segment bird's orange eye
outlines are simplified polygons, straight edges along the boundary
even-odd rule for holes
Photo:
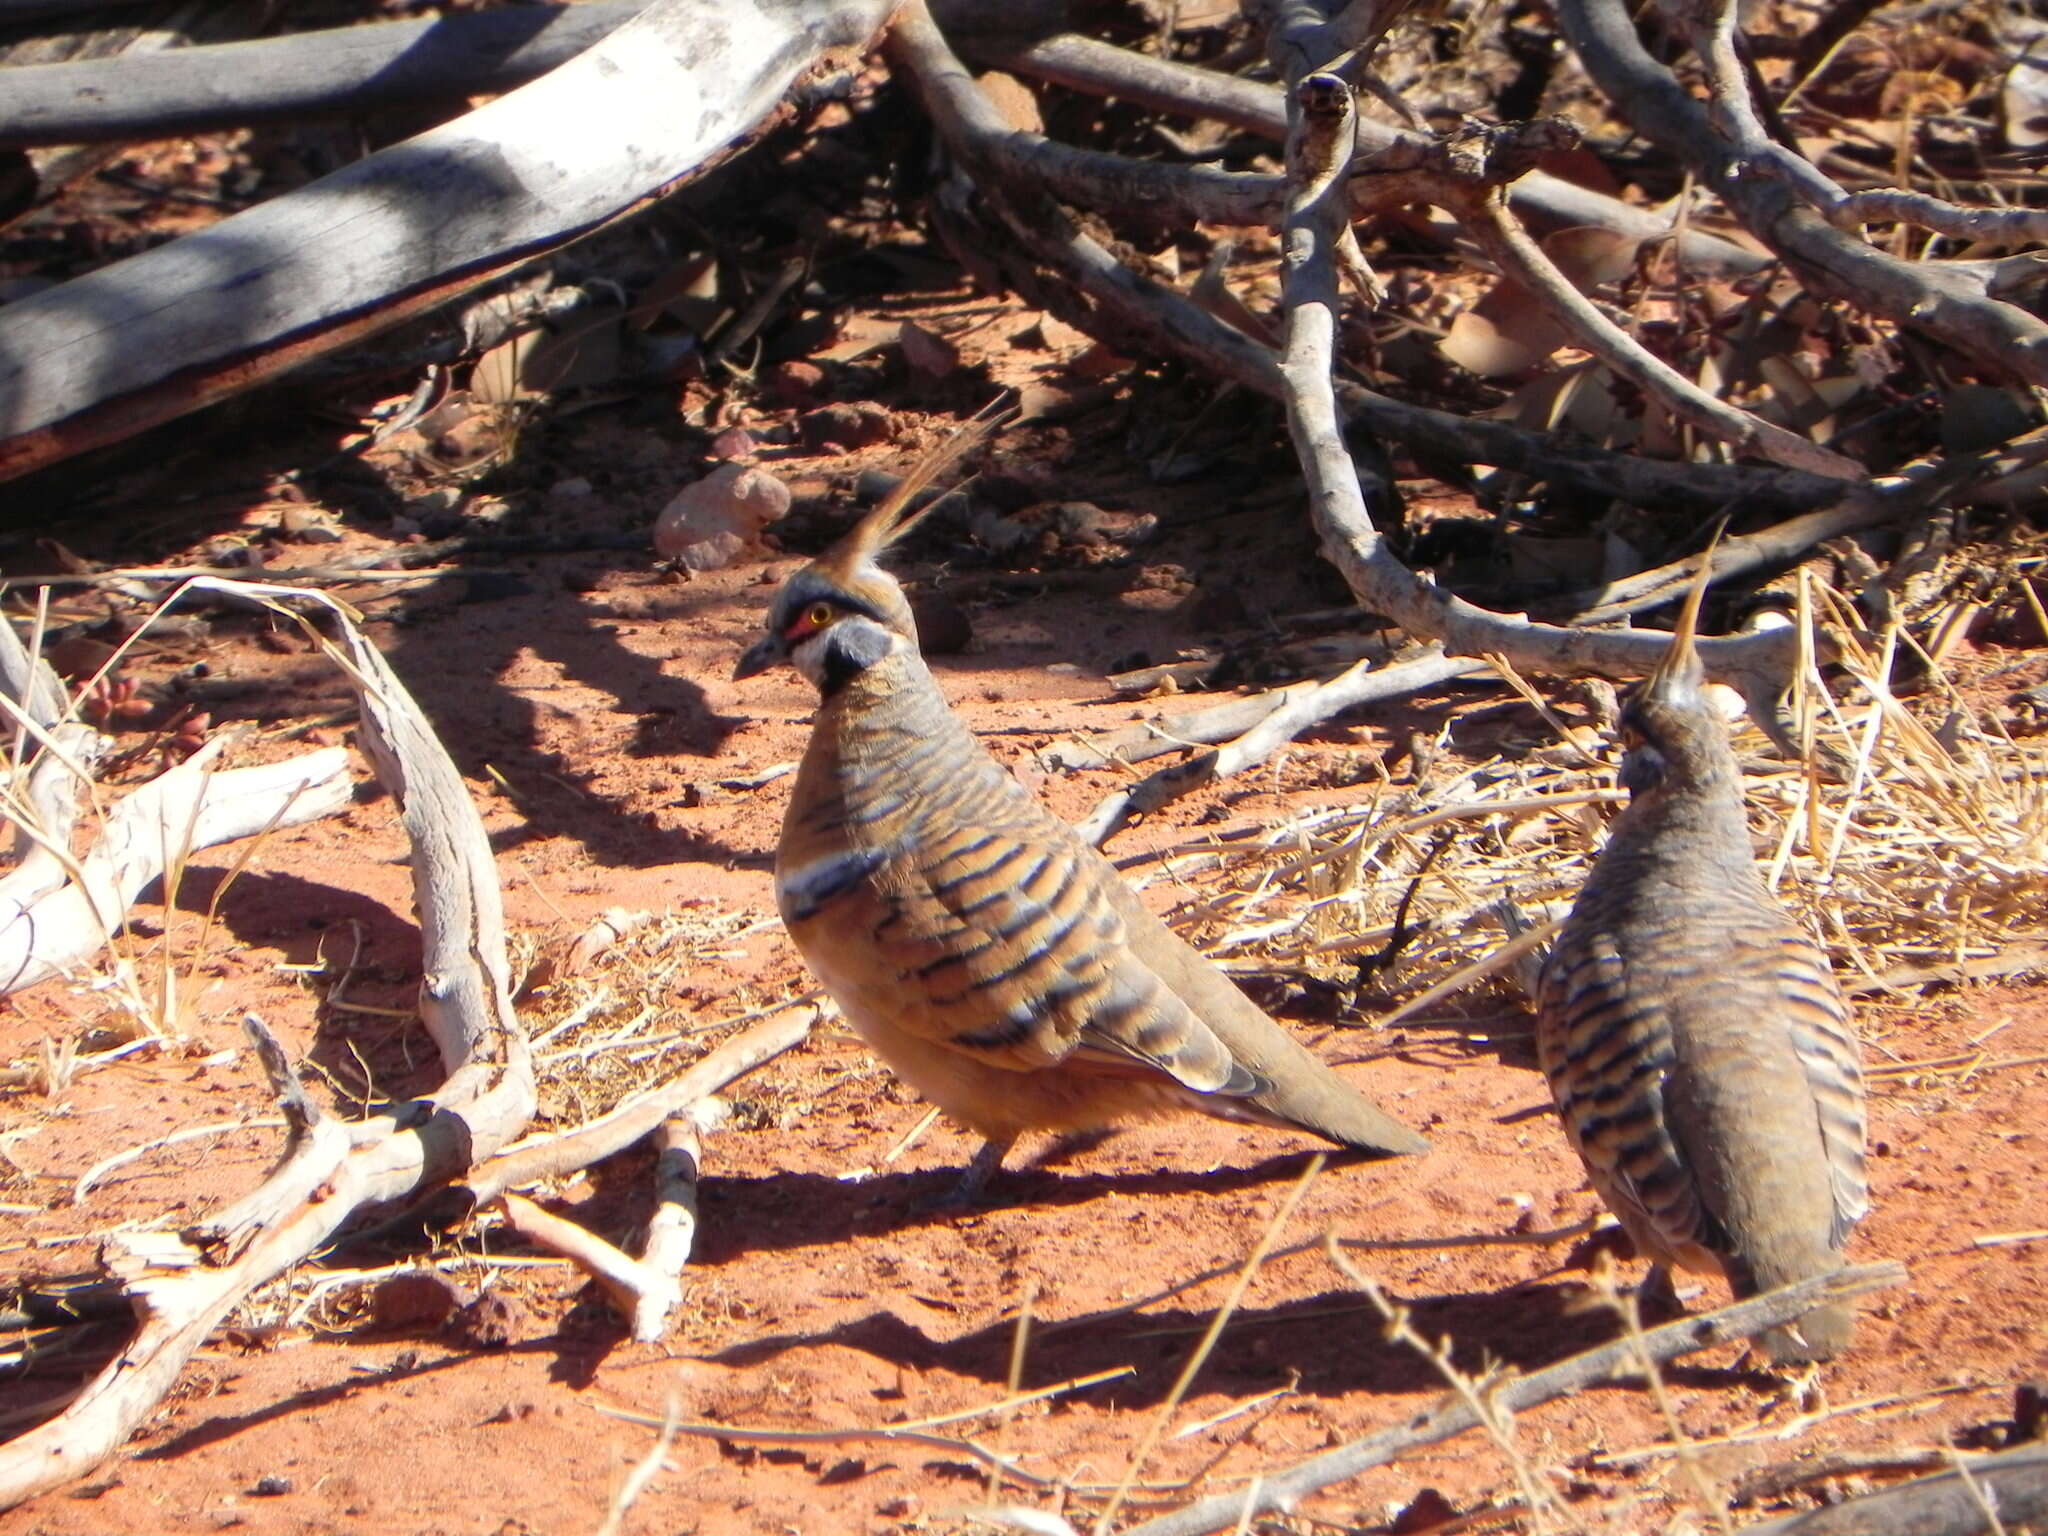
[[[826,627],[834,620],[834,610],[830,604],[820,601],[810,605],[787,626],[786,635],[792,639],[800,639],[813,634]]]

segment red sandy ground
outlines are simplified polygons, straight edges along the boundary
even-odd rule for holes
[[[948,1413],[1004,1398],[1019,1297],[1035,1296],[1025,1387],[1126,1367],[1120,1380],[944,1432],[981,1434],[1045,1476],[1116,1481],[1227,1286],[1223,1280],[1129,1316],[1100,1314],[1245,1255],[1306,1161],[1300,1141],[1191,1120],[1141,1126],[1061,1164],[1012,1176],[1013,1204],[963,1217],[928,1212],[971,1144],[939,1126],[888,1170],[864,1177],[922,1112],[847,1036],[827,1031],[739,1088],[751,1111],[707,1143],[701,1237],[683,1317],[665,1345],[638,1347],[568,1270],[501,1270],[499,1284],[524,1302],[509,1348],[462,1348],[438,1334],[230,1335],[205,1349],[132,1445],[84,1485],[0,1517],[0,1536],[117,1531],[583,1532],[593,1530],[650,1431],[600,1415],[602,1404],[741,1425],[850,1430]],[[768,869],[787,785],[719,787],[799,754],[810,702],[789,674],[736,687],[726,675],[785,559],[677,585],[623,562],[593,583],[589,556],[516,561],[530,590],[485,603],[364,590],[374,633],[452,742],[497,844],[515,933],[573,933],[606,907],[773,913]],[[204,911],[235,850],[203,855],[185,882],[169,944],[186,989],[189,1054],[141,1058],[83,1076],[55,1099],[0,1098],[7,1154],[29,1171],[4,1198],[47,1208],[3,1228],[6,1264],[35,1273],[88,1267],[91,1235],[121,1221],[202,1212],[260,1177],[277,1133],[253,1130],[173,1148],[122,1169],[74,1208],[69,1182],[107,1153],[181,1127],[266,1113],[258,1077],[237,1047],[240,1010],[255,1008],[318,1061],[346,1060],[332,1022],[315,1031],[313,995],[278,965],[338,956],[362,924],[355,999],[403,1006],[415,981],[404,848],[388,797],[366,794],[346,816],[274,838],[220,902],[220,931],[194,955]],[[1973,1236],[2045,1228],[2041,1065],[1885,1088],[1872,1102],[1875,1204],[1852,1255],[1910,1262],[1911,1285],[1866,1302],[1859,1350],[1822,1374],[1808,1407],[1893,1399],[1778,1439],[1705,1452],[1710,1480],[1813,1452],[1993,1442],[2016,1382],[2048,1372],[2048,1243],[1974,1248]],[[1526,1053],[1479,1050],[1448,1025],[1365,1037],[1303,1021],[1303,1035],[1436,1144],[1427,1160],[1331,1167],[1313,1184],[1287,1235],[1401,1239],[1564,1225],[1595,1209]],[[1194,1426],[1252,1399],[1252,1410],[1163,1443],[1144,1476],[1218,1491],[1414,1413],[1442,1389],[1317,1253],[1269,1262],[1172,1421]],[[743,1447],[685,1437],[627,1522],[635,1532],[957,1531],[986,1490],[963,1457],[875,1443]],[[983,643],[939,668],[949,696],[1008,761],[1064,734],[1127,722],[1138,707],[1105,699],[1099,676],[1121,657],[1202,641],[1183,594],[1142,585],[1125,597],[1083,591],[971,606]],[[1365,1252],[1358,1260],[1470,1369],[1491,1357],[1532,1369],[1612,1336],[1608,1314],[1583,1308],[1560,1249],[1502,1246]],[[1664,1438],[1646,1395],[1618,1387],[1547,1406],[1520,1421],[1520,1443],[1589,1530],[1653,1530],[1703,1518],[1668,1456],[1633,1465],[1595,1459]],[[1329,800],[1390,737],[1367,725],[1326,732],[1270,771],[1196,797],[1112,846],[1130,855],[1198,822],[1228,830]],[[2048,1010],[2038,989],[1979,988],[1864,1017],[1874,1061],[1950,1058],[1986,1038],[1998,1058],[2048,1052]],[[1197,522],[1145,553],[1283,611],[1314,606],[1305,536],[1269,512]],[[1499,1450],[1472,1435],[1311,1501],[1316,1520],[1372,1529],[1431,1487],[1462,1512],[1515,1496]],[[282,723],[331,710],[338,694],[313,657],[257,646],[251,624],[224,622],[205,655],[215,677],[252,681],[240,711]],[[1680,1420],[1700,1439],[1788,1424],[1800,1405],[1722,1350],[1670,1373]],[[810,984],[772,922],[675,998],[678,1020],[711,1021]],[[0,1012],[0,1061],[98,1015],[90,995],[54,984]],[[645,1205],[645,1157],[567,1188],[561,1208],[619,1239]],[[364,1054],[393,1091],[425,1037],[358,1016]],[[1043,785],[1061,812],[1079,816],[1112,781],[1098,772]],[[157,951],[165,914],[137,911],[138,951]]]

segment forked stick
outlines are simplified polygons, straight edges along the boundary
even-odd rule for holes
[[[354,629],[342,604],[297,590],[210,580],[206,586],[245,598],[323,602],[338,621],[339,640],[327,646],[358,694],[362,741],[399,805],[409,838],[425,958],[420,1004],[448,1075],[432,1099],[399,1105],[367,1120],[345,1124],[321,1114],[298,1085],[282,1047],[253,1019],[248,1028],[257,1059],[285,1110],[290,1131],[283,1159],[257,1190],[182,1234],[128,1233],[108,1241],[104,1260],[128,1282],[140,1323],[137,1334],[60,1415],[0,1447],[0,1510],[85,1474],[117,1450],[169,1392],[181,1368],[220,1320],[255,1288],[312,1254],[364,1205],[398,1199],[460,1174],[518,1134],[534,1113],[535,1087],[525,1040],[511,1002],[501,903],[489,840],[461,777],[417,705],[379,653]]]

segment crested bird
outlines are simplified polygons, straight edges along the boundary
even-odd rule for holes
[[[994,427],[982,417],[957,433],[831,549],[790,576],[772,601],[764,635],[737,663],[736,679],[788,663],[819,689],[820,701],[778,842],[774,890],[790,937],[863,1039],[903,1081],[987,1141],[969,1165],[955,1199],[974,1199],[1021,1132],[1084,1132],[1179,1109],[1318,1135],[1341,1146],[1386,1156],[1426,1152],[1428,1144],[1345,1084],[1148,910],[1102,855],[1028,794],[956,717],[921,657],[915,622],[901,585],[876,560],[923,515],[911,507],[917,492]]]
[[[1824,954],[1773,899],[1758,872],[1745,817],[1739,770],[1724,723],[1710,700],[1694,637],[1711,561],[1710,544],[1662,661],[1626,698],[1619,715],[1622,785],[1631,794],[1539,975],[1536,1046],[1570,1142],[1584,1161],[1594,1188],[1655,1265],[1723,1273],[1738,1298],[1838,1269],[1845,1240],[1867,1208],[1863,1071],[1847,1005]],[[1854,1319],[1846,1304],[1832,1304],[1764,1336],[1765,1351],[1776,1365],[1831,1358],[1850,1345]]]

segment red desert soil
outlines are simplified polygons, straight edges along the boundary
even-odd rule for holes
[[[204,1350],[135,1442],[85,1483],[0,1517],[0,1534],[168,1531],[590,1532],[651,1434],[599,1408],[795,1430],[871,1428],[967,1410],[1005,1398],[1019,1298],[1032,1297],[1025,1389],[1120,1369],[1117,1380],[941,1430],[1005,1447],[1041,1476],[1115,1483],[1229,1284],[1223,1278],[1133,1314],[1115,1309],[1245,1256],[1308,1159],[1304,1141],[1189,1119],[1148,1125],[1007,1181],[1011,1203],[965,1216],[930,1212],[972,1144],[942,1125],[883,1166],[923,1110],[835,1026],[738,1087],[736,1124],[707,1140],[701,1231],[684,1313],[666,1344],[637,1346],[578,1276],[558,1265],[455,1269],[516,1299],[501,1349],[290,1317],[319,1275],[303,1273]],[[715,1022],[810,985],[773,916],[769,868],[787,782],[725,788],[800,753],[811,701],[795,676],[726,680],[787,558],[675,584],[626,557],[597,575],[588,555],[520,559],[516,585],[357,590],[381,643],[451,742],[496,840],[515,936],[569,935],[609,907],[688,915],[714,934],[655,1028]],[[1887,1080],[1871,1103],[1875,1205],[1851,1256],[1907,1260],[1911,1284],[1865,1302],[1859,1347],[1801,1394],[1717,1351],[1669,1372],[1678,1416],[1698,1440],[1782,1430],[1700,1456],[1719,1497],[1743,1471],[1813,1453],[1993,1443],[2017,1383],[2048,1371],[2048,1242],[1974,1247],[1975,1237],[2048,1229],[2041,1161],[2048,1004],[2039,988],[1976,987],[1862,1015],[1874,1062],[2035,1057],[2035,1064]],[[82,1075],[55,1097],[0,1097],[8,1267],[35,1274],[88,1268],[94,1234],[123,1221],[182,1220],[252,1185],[278,1139],[265,1128],[183,1143],[117,1169],[74,1207],[70,1183],[109,1153],[176,1130],[269,1112],[236,1022],[254,1008],[336,1079],[396,1093],[431,1082],[424,1034],[396,1016],[323,1011],[298,967],[355,956],[349,1001],[404,1011],[416,979],[403,844],[388,797],[366,791],[344,817],[274,837],[225,893],[202,951],[200,931],[236,848],[195,859],[168,920],[184,1044]],[[1436,1145],[1426,1160],[1331,1166],[1315,1181],[1283,1241],[1321,1234],[1399,1242],[1571,1224],[1595,1210],[1524,1045],[1482,1046],[1445,1010],[1381,1036],[1295,1013],[1300,1034]],[[1418,1411],[1443,1389],[1317,1252],[1270,1261],[1191,1389],[1142,1481],[1222,1490]],[[964,1455],[870,1442],[748,1445],[684,1437],[628,1519],[631,1531],[951,1531],[990,1498]],[[937,667],[950,698],[1003,759],[1137,715],[1099,680],[1120,659],[1204,640],[1186,589],[1163,576],[1123,593],[1081,588],[969,602],[980,640]],[[1361,1252],[1356,1259],[1471,1371],[1490,1358],[1531,1369],[1614,1336],[1554,1246],[1423,1246]],[[1587,1529],[1634,1531],[1702,1517],[1646,1394],[1619,1387],[1552,1404],[1520,1421],[1518,1442]],[[1324,732],[1271,769],[1196,796],[1111,844],[1118,856],[1360,795],[1357,772],[1399,739],[1372,723]],[[1291,509],[1188,520],[1139,564],[1237,588],[1251,610],[1312,608],[1325,587]],[[1517,1496],[1500,1451],[1472,1435],[1314,1499],[1305,1512],[1349,1528],[1379,1528],[1430,1487],[1463,1512]],[[224,618],[203,652],[228,716],[262,717],[272,729],[330,713],[339,692],[304,649]],[[37,988],[0,1011],[0,1062],[104,1014],[86,981]],[[647,1161],[638,1153],[558,1191],[557,1207],[618,1239],[645,1208]],[[1062,813],[1080,816],[1114,780],[1089,772],[1038,785]],[[165,912],[143,905],[130,947],[151,975],[164,951]],[[356,1249],[350,1264],[396,1263],[397,1249]]]

